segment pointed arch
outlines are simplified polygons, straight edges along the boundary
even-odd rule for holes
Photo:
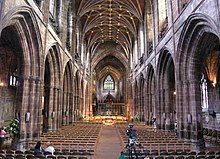
[[[1,40],[0,41],[0,47],[5,47],[10,49],[17,58],[17,64],[15,71],[9,73],[16,73],[18,76],[18,85],[14,93],[15,93],[16,97],[14,102],[16,106],[15,108],[15,113],[12,117],[17,117],[20,121],[20,134],[24,139],[28,138],[32,138],[34,136],[39,136],[40,132],[40,126],[41,122],[39,119],[42,94],[41,95],[40,89],[42,65],[42,60],[40,56],[42,53],[42,43],[39,29],[35,15],[31,8],[26,6],[19,6],[14,8],[8,12],[2,17],[0,29]],[[32,118],[27,124],[24,124],[25,120],[25,115],[26,111],[30,113]],[[31,84],[35,83],[35,85]]]
[[[177,88],[177,104],[179,108],[177,114],[177,115],[182,117],[180,121],[179,121],[182,126],[178,128],[179,132],[180,130],[179,137],[184,138],[191,139],[195,140],[195,143],[200,145],[201,148],[205,146],[202,133],[203,129],[203,124],[201,121],[202,116],[201,99],[201,80],[204,73],[204,66],[207,66],[207,63],[212,51],[218,50],[219,46],[219,38],[218,29],[217,25],[212,18],[207,15],[199,13],[194,13],[188,17],[183,27],[178,44],[176,60],[177,62],[177,70],[176,75],[178,83]],[[190,92],[190,96],[183,93],[185,92]],[[192,120],[186,120],[190,118]],[[208,87],[211,89],[213,87]],[[213,63],[217,61],[213,61]]]
[[[157,82],[159,92],[159,96],[158,97],[160,102],[157,106],[156,111],[157,109],[157,116],[161,117],[160,118],[158,122],[159,123],[159,127],[163,129],[167,129],[170,130],[174,128],[174,122],[175,106],[175,100],[174,96],[175,88],[175,70],[174,61],[172,57],[170,52],[166,49],[163,49],[160,53],[159,60],[158,58],[157,75],[158,75]]]
[[[152,118],[156,118],[156,113],[155,115],[156,108],[154,107],[156,107],[155,103],[156,95],[156,81],[155,72],[153,67],[150,63],[148,66],[147,73],[146,82],[147,82],[146,86],[147,84],[146,93],[147,91],[146,98],[146,106],[147,104],[146,113],[146,122],[149,124],[154,124],[152,123],[151,122]]]

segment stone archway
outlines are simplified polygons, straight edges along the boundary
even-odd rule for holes
[[[145,108],[146,110],[146,120],[147,124],[154,124],[151,122],[153,118],[156,118],[155,109],[156,111],[155,107],[155,103],[156,89],[156,83],[154,69],[152,65],[149,65],[148,67],[147,76],[147,80],[146,78],[147,84],[147,88],[146,93],[147,91],[146,97],[147,105],[146,103],[147,108]]]
[[[62,116],[62,125],[69,125],[69,124],[74,122],[74,118],[73,116],[74,112],[73,93],[73,75],[71,62],[69,60],[66,65],[63,78],[63,96],[61,112]]]
[[[38,26],[36,22],[35,16],[32,11],[29,7],[21,7],[12,10],[3,17],[2,16],[1,27],[0,47],[1,51],[4,50],[3,54],[4,58],[3,59],[1,55],[1,60],[6,60],[5,62],[1,61],[1,66],[5,65],[1,69],[1,77],[3,76],[4,81],[6,85],[11,86],[3,90],[8,93],[4,94],[10,98],[7,102],[10,108],[9,116],[11,116],[6,120],[10,120],[14,118],[18,119],[20,123],[20,131],[19,135],[20,142],[17,146],[21,148],[26,146],[25,145],[24,141],[40,136],[40,128],[41,120],[40,122],[41,106],[41,68],[42,70],[40,57],[42,45]],[[5,63],[7,60],[7,64]]]
[[[158,72],[158,78],[157,80],[158,84],[157,84],[159,92],[158,97],[157,112],[156,112],[159,119],[157,120],[159,128],[169,130],[173,130],[174,128],[174,124],[175,120],[174,116],[176,115],[175,100],[175,94],[176,96],[175,89],[175,71],[174,62],[172,57],[169,51],[165,50],[163,51],[162,51],[159,58],[157,70]]]
[[[139,86],[138,90],[139,89],[138,93],[139,103],[139,110],[140,122],[144,122],[144,116],[145,110],[144,112],[145,108],[144,109],[145,105],[145,102],[144,104],[145,100],[145,80],[143,74],[144,73],[141,73],[139,79]]]
[[[61,87],[60,82],[61,76],[60,78],[61,73],[60,72],[61,68],[59,58],[59,50],[56,45],[53,45],[49,50],[45,60],[45,63],[44,68],[45,66],[44,75],[44,99],[42,111],[43,113],[43,128],[42,128],[44,132],[55,130],[59,129],[59,128],[62,124],[62,116],[60,113],[61,107],[60,109],[61,93]]]
[[[193,149],[203,149],[205,146],[203,135],[202,106],[201,94],[202,96],[201,81],[202,77],[204,74],[209,84],[208,88],[214,96],[213,87],[210,85],[213,83],[219,83],[213,79],[217,79],[217,70],[219,70],[219,64],[218,66],[219,57],[218,53],[219,47],[219,38],[217,32],[217,28],[215,24],[210,17],[197,13],[190,16],[187,20],[186,24],[184,25],[182,33],[180,37],[178,48],[178,54],[176,59],[178,64],[177,75],[177,113],[179,120],[178,125],[180,125],[178,128],[178,136],[181,138],[185,138],[190,139],[193,144]],[[209,61],[214,57],[215,61]],[[214,52],[214,54],[211,53]],[[212,83],[209,82],[212,81]]]
[[[74,93],[75,91],[74,102],[75,108],[74,112],[75,120],[79,120],[79,117],[80,113],[79,115],[80,107],[80,91],[79,86],[80,88],[79,81],[80,76],[79,78],[79,72],[77,71],[75,76],[74,83]]]

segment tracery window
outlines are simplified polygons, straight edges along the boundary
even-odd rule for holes
[[[201,98],[202,108],[203,110],[207,110],[208,108],[208,93],[207,80],[206,80],[204,75],[202,75],[201,84]]]
[[[60,1],[58,0],[50,0],[49,13],[50,11],[50,21],[53,27],[57,34],[58,32],[59,34],[59,24],[58,20],[60,16],[61,17],[60,15],[59,17],[60,11],[60,6],[61,8]]]
[[[72,33],[73,21],[72,9],[70,6],[67,13],[67,32],[66,47],[69,52],[71,48],[72,39],[72,35],[71,37]]]
[[[104,90],[114,90],[115,88],[115,83],[113,77],[111,75],[107,75],[104,81]]]
[[[50,3],[49,10],[51,14],[51,15],[55,17],[56,14],[57,2],[56,0],[51,0]]]
[[[158,0],[158,13],[159,19],[158,17],[159,21],[159,38],[162,38],[166,32],[168,27],[168,23],[167,10],[167,4],[166,0]]]

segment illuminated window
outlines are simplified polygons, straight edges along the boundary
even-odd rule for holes
[[[56,0],[51,0],[50,3],[49,10],[53,17],[54,16],[55,18],[57,8],[57,4]]]
[[[107,75],[104,81],[104,89],[107,90],[114,90],[114,84],[115,86],[114,80],[111,75]]]
[[[18,84],[18,77],[17,76],[11,75],[9,79],[9,86],[14,86],[15,88]]]
[[[168,25],[167,9],[167,5],[166,2],[167,4],[166,0],[158,0],[158,14],[159,18],[158,16],[159,22],[159,36],[161,39],[164,35],[167,29]]]
[[[201,84],[201,98],[202,108],[203,110],[207,110],[208,108],[208,90],[207,87],[208,89],[207,85],[207,81],[204,76],[205,75],[202,75]]]

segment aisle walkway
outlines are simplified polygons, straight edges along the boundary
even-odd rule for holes
[[[121,143],[117,129],[113,126],[103,126],[103,127],[100,133],[99,141],[97,145],[97,148],[95,154],[94,159],[118,159],[121,149],[122,151]]]

